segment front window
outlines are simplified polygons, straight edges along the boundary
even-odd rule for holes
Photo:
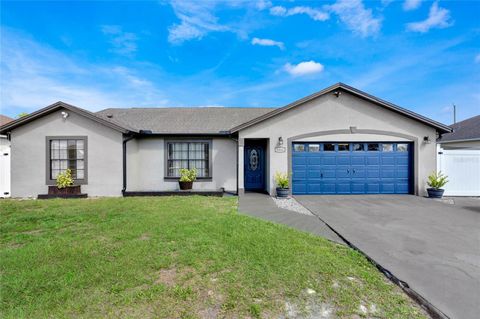
[[[167,142],[167,172],[166,176],[175,178],[180,177],[180,169],[186,168],[187,169],[197,169],[197,178],[207,178],[211,177],[210,166],[210,142]]]
[[[74,180],[86,181],[86,137],[68,137],[62,138],[52,137],[47,140],[48,146],[48,153],[49,157],[48,170],[48,178],[51,180],[55,180],[59,174],[64,172],[68,169],[70,169]]]

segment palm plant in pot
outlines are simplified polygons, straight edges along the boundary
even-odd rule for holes
[[[443,197],[444,189],[441,188],[446,185],[448,183],[447,176],[442,174],[441,172],[434,172],[428,176],[428,180],[427,184],[430,188],[427,188],[428,196],[431,198],[441,198]]]
[[[288,197],[289,193],[289,175],[286,173],[276,172],[274,178],[277,185],[276,191],[277,195],[277,197],[284,198]]]
[[[193,182],[196,180],[197,174],[197,170],[194,168],[190,169],[180,169],[180,173],[179,186],[181,190],[191,190],[193,186]]]

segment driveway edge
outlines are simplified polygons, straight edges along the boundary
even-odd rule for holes
[[[410,287],[407,282],[400,279],[387,269],[381,265],[368,255],[352,243],[336,230],[329,224],[314,212],[304,205],[298,202],[303,206],[322,222],[351,248],[359,252],[382,273],[386,277],[393,283],[402,289],[408,296],[428,313],[432,318],[437,319],[452,319],[444,313],[421,295]]]

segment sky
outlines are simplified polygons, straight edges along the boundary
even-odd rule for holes
[[[390,1],[333,0],[329,1],[186,1],[30,1],[0,1],[0,113],[13,117],[39,109],[60,100],[93,111],[111,107],[217,106],[264,107],[282,106],[338,82],[343,82],[378,97],[446,124],[453,123],[452,103],[457,106],[457,120],[462,120],[480,113],[480,1]]]

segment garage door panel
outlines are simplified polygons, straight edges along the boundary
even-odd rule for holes
[[[311,194],[321,194],[321,183],[311,183],[309,182],[307,187],[308,189],[308,193]]]
[[[307,193],[307,191],[306,182],[294,182],[293,185],[292,190],[293,194],[303,194]]]
[[[307,163],[307,157],[305,157],[299,156],[297,153],[296,157],[294,154],[292,157],[292,165],[306,165]]]
[[[349,167],[350,163],[350,157],[348,156],[338,156],[336,160],[336,164],[337,166],[340,165],[348,165]]]
[[[397,169],[395,173],[395,178],[403,178],[408,179],[409,175],[409,172],[408,167],[400,168],[397,167]]]
[[[321,162],[321,158],[319,157],[315,157],[311,156],[313,157],[308,157],[307,160],[307,164],[310,165],[319,165],[323,164]]]
[[[409,152],[397,151],[397,143],[387,143],[391,147],[386,147],[380,143],[340,143],[327,143],[330,151],[325,151],[322,142],[315,142],[314,147],[310,147],[308,142],[294,144],[304,144],[304,147],[294,147],[292,166],[293,172],[293,184],[292,188],[294,194],[378,194],[409,193],[411,188],[410,180],[412,171],[410,165],[411,157]],[[355,144],[364,144],[363,148]],[[332,151],[332,145],[336,146]],[[296,153],[295,149],[301,150]]]
[[[382,181],[381,185],[380,186],[380,192],[384,194],[390,194],[395,192],[395,183],[391,182],[392,183],[384,182]]]
[[[395,171],[393,166],[389,168],[381,167],[383,168],[379,171],[381,172],[380,175],[382,179],[387,178],[392,178],[392,180],[395,176]]]
[[[380,158],[377,156],[371,156],[367,155],[366,158],[366,165],[379,165],[380,163]]]
[[[399,182],[396,183],[396,193],[404,194],[408,194],[409,192],[409,185],[408,181],[403,183]]]
[[[352,182],[351,185],[351,190],[352,194],[364,194],[366,191],[366,183],[364,182]]]
[[[294,174],[292,176],[292,180],[305,180],[306,178],[306,169],[297,169],[294,166],[293,171],[294,169]]]
[[[336,178],[350,178],[350,167],[348,166],[339,165],[341,166],[337,166],[335,170],[335,174]]]
[[[391,166],[395,165],[395,160],[394,156],[382,156],[381,159],[381,164],[384,165],[393,165]]]
[[[336,185],[336,193],[339,194],[348,194],[351,192],[350,188],[351,186],[349,181],[344,181],[346,182],[337,182]]]
[[[366,193],[369,194],[376,194],[380,193],[380,184],[376,182],[368,182],[367,180],[366,187]]]
[[[365,178],[366,178],[367,174],[366,173],[366,169],[364,166],[354,165],[356,166],[352,166],[352,179]]]
[[[366,172],[367,178],[373,178],[378,179],[380,176],[380,172],[379,168],[372,168],[368,167],[367,169],[366,167]]]
[[[409,164],[409,157],[405,155],[401,155],[403,156],[397,156],[395,159],[395,165],[401,165],[408,166]]]
[[[351,165],[356,165],[365,166],[366,162],[365,157],[363,154],[361,156],[357,155],[353,155],[351,158]]]
[[[315,179],[320,179],[322,176],[320,169],[316,169],[314,170],[309,170],[308,173],[308,179],[309,181]]]
[[[330,165],[335,166],[336,164],[336,157],[334,156],[329,156],[323,155],[325,156],[319,155],[322,156],[321,159],[322,162],[320,163],[323,165]]]

